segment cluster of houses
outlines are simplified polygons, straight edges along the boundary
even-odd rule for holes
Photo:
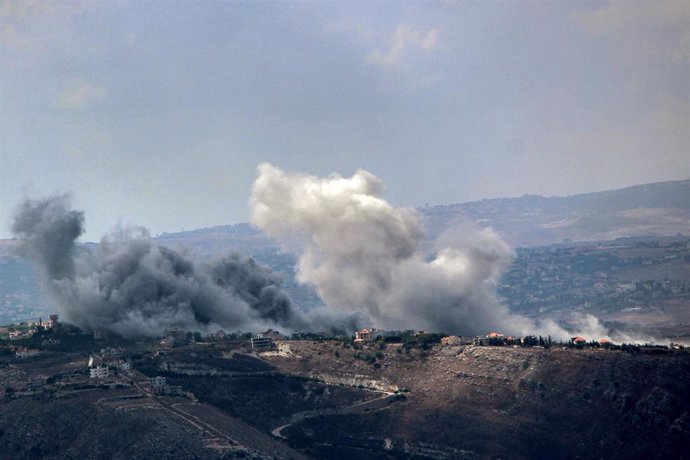
[[[152,346],[151,350],[154,356],[169,354],[175,346],[185,345],[191,342],[195,342],[199,339],[190,339],[188,335],[176,329],[168,329],[165,336]],[[283,340],[287,338],[278,331],[269,328],[268,330],[249,337],[252,349],[259,351],[268,351],[277,349],[276,341]],[[230,338],[237,338],[237,334],[228,334],[222,329],[214,333],[204,337],[204,342],[197,342],[201,344],[206,344],[214,342],[222,342]]]
[[[39,320],[26,323],[22,323],[23,327],[18,328],[16,327],[8,328],[7,333],[7,337],[11,340],[19,340],[33,337],[34,334],[38,332],[50,330],[55,331],[59,325],[58,318],[59,318],[57,314],[51,314],[47,320],[42,320],[40,317]]]
[[[16,358],[23,359],[30,358],[34,356],[39,355],[45,351],[38,349],[34,348],[30,348],[23,346],[11,346],[10,349],[14,351]],[[58,340],[53,340],[49,341],[45,340],[41,342],[41,346],[50,346],[55,345],[61,342]]]
[[[512,336],[493,331],[483,336],[458,336],[454,335],[442,337],[440,341],[442,345],[448,346],[463,345],[492,346],[550,346],[555,342],[549,337],[544,337],[531,335],[523,336]],[[372,342],[381,338],[403,335],[403,331],[388,331],[378,330],[374,328],[365,328],[355,332],[355,343],[365,343]],[[595,341],[587,339],[581,336],[575,336],[568,341],[567,345],[578,347],[592,346],[605,348],[614,346],[611,340],[605,337]],[[425,331],[419,331],[413,335],[424,335]]]
[[[506,336],[498,332],[492,332],[482,337],[476,337],[473,343],[476,345],[487,346],[539,346],[548,347],[555,345],[580,349],[603,349],[618,350],[651,353],[663,353],[674,350],[685,351],[686,349],[682,344],[671,343],[670,346],[655,344],[618,344],[611,341],[608,337],[604,337],[597,340],[591,340],[579,335],[572,337],[567,342],[559,341],[553,341],[551,337],[531,336],[518,337]]]
[[[131,369],[131,363],[121,360],[117,362],[106,363],[97,365],[89,368],[89,379],[101,379],[109,377],[111,374],[111,369],[118,369],[123,371],[127,371]]]
[[[154,356],[169,354],[172,350],[174,346],[185,345],[191,342],[195,342],[199,339],[190,339],[188,335],[177,329],[168,329],[165,336],[152,346],[151,350]],[[278,331],[269,329],[266,331],[249,337],[252,348],[258,351],[267,351],[276,349],[275,341],[287,339]],[[223,342],[229,338],[236,338],[237,334],[229,334],[221,329],[214,333],[209,335],[204,338],[204,342],[197,342],[201,344],[206,344],[214,342]]]
[[[15,353],[15,357],[18,358],[22,359],[29,358],[38,354],[42,351],[37,349],[31,349],[23,346],[19,346],[14,349]]]
[[[174,337],[166,336],[157,343],[152,346],[152,353],[154,356],[158,356],[170,353],[174,344]]]
[[[151,390],[154,394],[163,395],[184,395],[184,392],[181,386],[168,385],[165,377],[161,376],[157,376],[149,379],[149,383]]]
[[[123,371],[127,371],[131,369],[131,364],[122,358],[124,350],[120,348],[109,348],[103,348],[97,355],[89,357],[88,367],[90,379],[103,379],[109,377],[111,374],[111,370],[116,369]]]
[[[549,346],[555,343],[550,336],[546,337],[529,335],[520,337],[516,336],[507,336],[499,332],[491,332],[482,337],[475,337],[473,343],[480,346]],[[591,341],[579,335],[568,340],[567,345],[579,347],[583,347],[588,345],[593,346],[608,347],[613,345],[610,339],[604,337],[596,341]]]

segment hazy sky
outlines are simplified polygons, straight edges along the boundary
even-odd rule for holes
[[[386,182],[388,198],[397,205],[438,204],[529,193],[562,195],[690,176],[690,1],[570,2],[543,1],[515,2],[346,2],[18,1],[1,1],[0,15],[0,236],[8,237],[12,212],[21,197],[72,190],[75,204],[86,211],[87,239],[95,240],[117,223],[146,225],[154,234],[248,220],[248,199],[257,164],[266,160],[281,168],[323,175],[334,171],[348,176],[361,166]]]

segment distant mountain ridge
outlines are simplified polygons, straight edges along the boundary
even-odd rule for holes
[[[650,236],[665,236],[690,233],[690,180],[670,181],[633,186],[616,190],[580,194],[564,197],[544,197],[537,195],[527,195],[517,198],[491,199],[452,205],[431,207],[424,209],[429,236],[433,238],[461,220],[473,220],[493,227],[513,246],[533,246],[557,243],[567,239],[578,241],[608,240],[623,237]]]
[[[666,236],[690,233],[690,179],[638,185],[615,190],[586,193],[562,197],[545,197],[538,195],[525,195],[521,197],[490,199],[461,203],[420,208],[427,230],[427,239],[432,241],[447,230],[468,220],[493,227],[504,239],[514,246],[534,246],[558,243],[564,240],[585,241],[607,240],[623,237],[652,236]],[[246,223],[225,225],[174,233],[164,233],[154,239],[165,245],[179,245],[203,254],[232,250],[247,253],[276,249],[277,244],[257,229]]]
[[[563,212],[579,210],[585,210],[601,212],[611,212],[629,209],[631,205],[635,207],[677,207],[690,209],[690,179],[675,181],[668,181],[638,185],[606,191],[584,193],[567,196],[545,197],[538,195],[525,195],[521,197],[513,198],[490,199],[464,203],[459,206],[470,206],[476,203],[482,203],[496,201],[504,202],[508,201],[526,206],[537,206],[553,212]]]
[[[165,246],[186,248],[200,255],[217,255],[229,252],[238,252],[246,254],[252,254],[277,249],[277,244],[266,236],[258,229],[246,223],[216,226],[187,231],[172,233],[164,233],[152,239]]]

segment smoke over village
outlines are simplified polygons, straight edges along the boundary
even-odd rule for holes
[[[424,253],[420,244],[425,231],[422,215],[412,208],[395,208],[383,198],[383,184],[375,175],[361,169],[349,178],[334,174],[324,178],[284,171],[269,164],[260,164],[250,197],[251,223],[279,241],[300,241],[297,281],[315,288],[324,305],[307,312],[293,303],[281,286],[283,280],[276,272],[246,256],[231,254],[208,261],[154,243],[144,228],[119,228],[104,236],[96,247],[76,244],[85,227],[85,215],[71,208],[69,195],[24,200],[17,209],[12,229],[23,242],[21,252],[35,262],[48,295],[57,302],[64,317],[87,330],[99,329],[128,338],[159,335],[170,328],[207,332],[218,329],[255,331],[267,327],[306,331],[329,330],[350,331],[367,325],[390,330],[423,330],[475,336],[496,329],[512,335],[539,334],[565,340],[574,333],[595,337],[611,335],[591,314],[575,318],[580,329],[569,332],[550,320],[536,321],[510,312],[496,293],[497,283],[513,260],[513,250],[490,228],[469,223],[445,232],[436,242],[433,253]]]
[[[482,228],[470,223],[449,230],[437,240],[433,254],[424,253],[420,244],[425,231],[422,215],[414,209],[394,207],[383,198],[383,184],[376,176],[361,168],[350,179],[334,174],[324,178],[283,171],[269,164],[258,166],[258,176],[254,183],[251,197],[252,223],[274,238],[295,238],[305,242],[299,261],[297,274],[299,281],[314,286],[326,305],[333,309],[357,314],[368,323],[390,329],[419,329],[469,335],[483,334],[490,330],[499,329],[515,335],[542,334],[564,339],[572,334],[551,321],[535,322],[523,316],[512,314],[496,294],[497,283],[513,260],[513,250],[489,227]],[[609,334],[592,315],[576,318],[580,333],[590,336],[604,336]]]
[[[230,255],[210,263],[199,263],[177,251],[153,244],[144,229],[123,229],[103,238],[97,248],[91,249],[77,245],[77,238],[83,233],[85,220],[82,212],[71,209],[68,196],[61,195],[41,199],[24,201],[18,208],[12,229],[24,242],[21,250],[37,264],[43,283],[50,297],[56,301],[67,319],[88,330],[100,329],[126,337],[162,335],[167,328],[176,327],[184,330],[207,331],[211,328],[256,329],[267,326],[297,328],[305,327],[306,323],[281,288],[281,279],[268,268],[261,266],[250,258]]]
[[[200,1],[0,0],[0,460],[115,459],[148,460],[572,460],[688,460],[690,429],[690,0],[507,1]]]

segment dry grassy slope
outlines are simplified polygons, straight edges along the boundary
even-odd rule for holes
[[[482,456],[497,455],[509,458],[642,458],[677,458],[690,441],[690,354],[658,355],[632,354],[615,351],[586,351],[532,348],[467,347],[435,348],[422,358],[418,349],[409,355],[390,348],[385,350],[380,369],[353,357],[353,351],[334,343],[316,343],[302,342],[291,344],[296,356],[288,358],[269,357],[271,363],[286,371],[303,373],[356,374],[385,379],[410,391],[407,402],[394,405],[391,410],[369,415],[356,421],[351,417],[336,417],[309,428],[324,438],[331,440],[346,436],[431,442],[472,451]],[[376,348],[359,353],[375,353]]]

